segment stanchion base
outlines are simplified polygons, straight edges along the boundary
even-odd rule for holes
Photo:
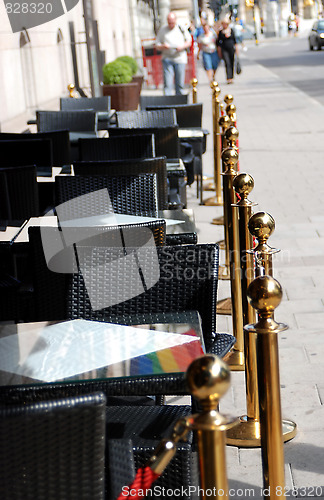
[[[223,202],[222,200],[217,198],[218,197],[212,197],[203,201],[204,205],[207,206],[223,206]]]
[[[261,437],[260,422],[254,419],[250,419],[245,415],[240,417],[240,421],[238,425],[230,429],[226,432],[226,445],[248,448],[254,448],[261,447]],[[297,432],[297,425],[293,421],[287,420],[282,420],[283,441],[286,442],[294,438]]]
[[[219,249],[224,250],[225,250],[226,246],[225,248],[225,240],[221,240],[216,243],[219,245]]]
[[[231,298],[227,298],[217,301],[216,308],[216,310],[217,314],[222,315],[232,315],[232,303]]]
[[[221,217],[214,218],[211,223],[211,224],[216,225],[224,225],[224,218],[223,216],[219,216]]]
[[[203,176],[203,181],[211,181],[215,178],[214,177]]]
[[[203,185],[203,191],[215,191],[216,188],[214,183],[213,182],[205,185]]]
[[[221,266],[219,267],[218,278],[220,280],[231,280],[229,271],[226,266]]]
[[[245,371],[244,353],[240,351],[236,350],[233,350],[231,355],[227,363],[228,364],[231,371]]]

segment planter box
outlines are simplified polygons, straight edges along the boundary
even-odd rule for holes
[[[139,103],[139,87],[138,83],[131,82],[124,84],[115,84],[111,85],[103,84],[102,87],[102,91],[104,96],[111,96],[111,108],[117,111],[137,110]]]

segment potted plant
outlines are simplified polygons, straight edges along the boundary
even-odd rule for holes
[[[102,84],[103,95],[107,95],[111,97],[111,107],[117,111],[124,110],[136,110],[139,104],[138,87],[137,83],[132,82],[132,72],[129,65],[124,62],[115,60],[104,65],[102,70],[103,72],[103,86]]]
[[[126,55],[122,56],[120,56],[114,61],[119,61],[127,64],[130,68],[132,72],[132,81],[138,83],[138,99],[140,98],[140,94],[141,92],[144,79],[144,75],[137,74],[138,70],[138,65],[136,59],[130,56]]]

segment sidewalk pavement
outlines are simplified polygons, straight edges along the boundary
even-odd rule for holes
[[[249,198],[258,204],[253,211],[268,211],[276,220],[276,228],[269,240],[269,245],[282,250],[274,258],[274,276],[283,286],[283,299],[275,314],[275,320],[289,324],[289,329],[279,335],[282,417],[294,420],[298,427],[297,437],[284,445],[286,468],[286,484],[290,491],[296,488],[298,498],[324,497],[324,252],[323,171],[324,107],[302,92],[279,79],[274,73],[248,59],[248,51],[242,54],[243,73],[235,78],[234,85],[226,85],[224,66],[218,69],[217,75],[222,101],[226,93],[232,93],[237,110],[237,125],[239,132],[240,170],[253,176],[256,185]],[[228,474],[232,497],[261,497],[262,478],[261,453],[259,449],[241,449],[227,446]],[[222,207],[199,206],[193,185],[188,190],[188,208],[194,209],[200,243],[223,240],[223,227],[209,224],[213,218],[222,215]],[[221,412],[239,416],[246,413],[244,372],[232,372],[232,387],[220,404]],[[204,71],[198,67],[198,102],[204,103],[203,126],[212,132],[211,91]],[[207,142],[207,150],[203,161],[204,175],[213,175],[213,146],[211,134]],[[217,316],[217,332],[232,332],[231,316]],[[219,299],[230,296],[229,281],[219,281]],[[247,488],[255,488],[252,493],[241,493]],[[205,199],[215,193],[205,191]],[[220,262],[224,262],[223,251]]]

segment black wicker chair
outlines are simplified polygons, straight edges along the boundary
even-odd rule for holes
[[[43,139],[35,137],[35,139],[26,140],[20,138],[16,140],[0,140],[0,168],[5,168],[29,165],[35,165],[37,168],[37,175],[44,175],[51,176],[52,174],[53,158],[53,147],[52,142],[48,139]],[[35,134],[20,134],[30,138]]]
[[[188,94],[184,94],[180,95],[173,95],[169,96],[161,95],[158,96],[154,95],[140,95],[140,106],[142,110],[146,110],[147,106],[156,105],[160,105],[164,106],[168,105],[187,104],[188,102]]]
[[[79,260],[82,264],[83,273],[71,275],[70,291],[68,301],[70,319],[82,318],[110,322],[110,317],[146,313],[167,313],[197,310],[201,316],[204,340],[207,352],[224,355],[224,340],[229,350],[235,340],[233,336],[216,334],[216,307],[217,295],[219,247],[215,244],[202,244],[200,245],[185,245],[157,248],[160,272],[160,277],[156,284],[140,295],[119,304],[97,311],[93,311],[87,293],[84,280],[91,284],[94,289],[100,286],[102,290],[118,286],[119,281],[122,288],[125,280],[132,287],[127,271],[127,262],[120,260],[113,273],[106,275],[102,274],[100,285],[91,282],[98,277],[91,275],[95,259],[102,258],[101,262],[109,258],[109,249],[99,248],[78,247]],[[148,269],[154,269],[153,263],[156,257],[155,251],[142,249],[147,255],[141,257]]]
[[[114,177],[106,176],[76,176],[56,177],[55,182],[55,194],[56,206],[64,203],[74,198],[74,202],[70,204],[65,204],[66,215],[65,220],[70,220],[82,217],[86,217],[111,213],[111,203],[114,212],[118,214],[124,214],[153,217],[157,217],[158,213],[157,198],[157,183],[155,174],[141,174],[134,176],[131,175]],[[110,201],[107,205],[107,198],[103,197],[90,207],[82,195],[107,188]]]
[[[21,386],[20,388],[0,387],[0,401],[6,393],[4,407],[0,408],[0,462],[3,479],[0,485],[1,499],[6,500],[33,500],[76,499],[115,500],[124,487],[132,483],[137,469],[145,465],[159,442],[164,437],[170,435],[173,426],[179,419],[190,415],[192,409],[188,406],[177,406],[173,405],[160,407],[122,406],[105,406],[105,396],[101,393],[68,396],[69,389],[61,391],[66,394],[58,400],[55,386],[47,387],[49,393],[47,399],[43,399],[43,393]],[[198,466],[198,457],[193,440],[193,433],[189,431],[186,442],[181,440],[177,445],[177,451],[174,457],[163,473],[153,485],[158,487],[168,489],[199,487]]]
[[[157,175],[158,205],[159,210],[163,210],[169,208],[168,199],[166,157],[155,157],[157,158],[143,159],[115,160],[103,161],[74,162],[74,171],[75,175],[108,175],[112,176],[125,175],[134,175],[144,173],[152,173]]]
[[[75,248],[71,246],[64,250],[64,261],[67,267],[65,273],[55,272],[48,267],[45,257],[43,245],[43,239],[48,242],[51,248],[63,249],[64,234],[51,227],[29,227],[29,249],[32,274],[31,287],[33,291],[33,309],[29,310],[28,321],[54,321],[68,318],[66,297],[68,293],[69,274],[78,269],[75,260]],[[153,235],[155,246],[164,246],[166,239],[165,231],[166,227],[164,220],[159,220],[117,227],[98,227],[84,228],[67,227],[70,241],[81,242],[87,240],[88,245],[118,245],[122,236],[127,245],[131,241],[135,247],[140,246],[145,238],[149,229]],[[27,319],[16,316],[9,319]],[[61,262],[63,253],[57,255]]]
[[[146,128],[132,128],[131,130],[132,134],[137,135],[142,134],[144,129],[146,133],[154,134],[155,142],[155,150],[156,156],[165,156],[169,159],[177,159],[181,158],[188,174],[193,182],[194,157],[191,146],[185,147],[181,145],[178,133],[179,128],[177,124],[173,126]],[[110,129],[110,135],[112,136],[125,135],[130,130],[127,128],[118,127]]]
[[[96,135],[97,127],[97,116],[94,110],[61,111],[52,111],[38,110],[36,112],[37,132],[47,132],[66,129],[70,132],[84,132],[90,135]]]
[[[139,135],[133,136],[133,130],[131,136],[129,130],[125,130],[123,136],[112,136],[114,132],[110,132],[110,136],[108,138],[86,139],[79,139],[79,159],[82,161],[97,161],[114,160],[151,158],[156,156],[155,151],[155,147],[154,136],[150,133],[144,133],[142,129]]]
[[[180,139],[181,143],[186,144],[188,143],[192,146],[195,157],[194,168],[194,172],[197,182],[197,197],[200,197],[200,201],[202,202],[202,155],[206,152],[208,131],[202,128],[202,116],[203,106],[200,102],[196,104],[174,105],[150,105],[147,109],[151,110],[168,109],[172,108],[176,111],[177,121],[180,129],[189,130],[186,136]],[[191,136],[191,129],[200,132],[199,136]]]
[[[50,165],[56,167],[62,167],[71,165],[71,154],[70,147],[69,134],[68,130],[57,130],[55,131],[34,134],[20,133],[0,133],[0,141],[12,141],[10,140],[19,141],[32,141],[41,139],[50,140],[52,144],[52,161]]]
[[[66,498],[70,500],[104,500],[106,410],[104,397],[100,394],[91,395],[58,400],[37,402],[27,405],[20,401],[20,406],[0,407],[0,467],[1,473],[0,494],[1,500],[35,500],[56,500]]]
[[[31,217],[36,217],[40,215],[39,208],[36,174],[36,166],[19,166],[11,168],[0,168],[0,220],[4,221],[8,225],[16,225],[20,226],[25,220]]]
[[[70,98],[60,98],[60,109],[66,111],[82,110],[87,109],[91,109],[97,112],[98,122],[98,130],[107,130],[110,123],[111,100],[110,96],[99,96],[101,97],[80,98],[76,99]]]
[[[150,111],[145,110],[139,111],[117,111],[116,116],[117,127],[133,129],[134,128],[146,128],[163,127],[177,125],[176,112],[171,108],[165,109]]]
[[[131,128],[133,129],[118,127],[110,129],[110,137],[123,136],[131,134],[136,137],[143,134],[153,134],[155,142],[155,156],[165,156],[172,159],[180,157],[180,142],[178,136],[178,124],[173,126],[162,127],[142,128]]]

